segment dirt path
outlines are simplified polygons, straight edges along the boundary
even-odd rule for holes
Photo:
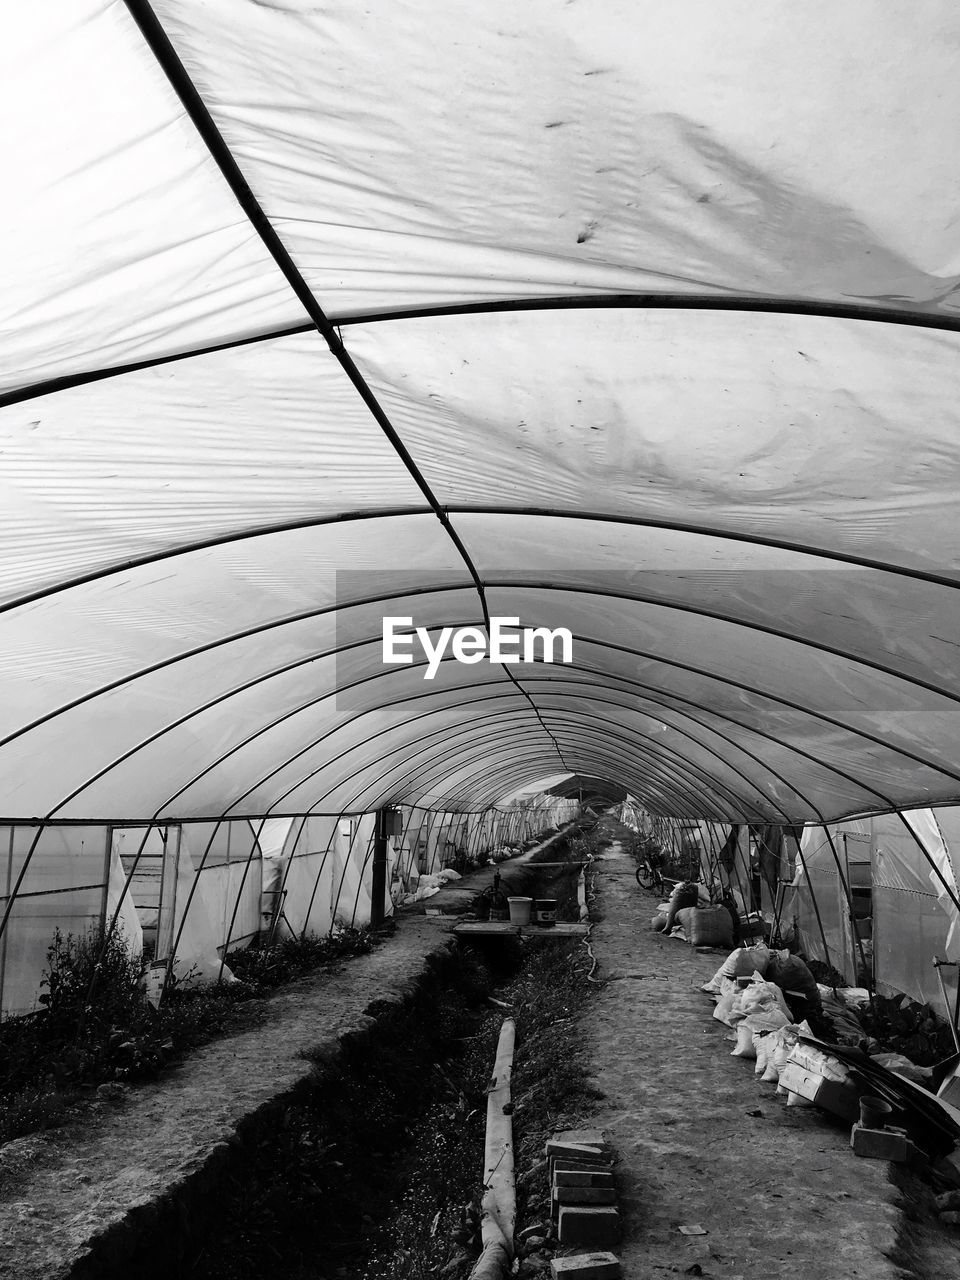
[[[734,1280],[893,1278],[905,1274],[888,1257],[896,1250],[899,1217],[886,1162],[858,1160],[849,1149],[849,1131],[813,1108],[787,1107],[772,1084],[760,1084],[750,1063],[730,1056],[729,1029],[711,1017],[712,1001],[698,989],[717,968],[722,958],[652,932],[649,925],[657,899],[635,885],[633,861],[615,845],[596,864],[597,922],[590,938],[605,985],[584,1016],[582,1029],[595,1050],[597,1083],[605,1095],[596,1117],[619,1153],[625,1235],[620,1253],[628,1280],[688,1273]],[[708,1234],[689,1238],[677,1231],[681,1224],[700,1224]]]
[[[374,1001],[401,1002],[427,971],[431,956],[445,949],[446,935],[423,916],[410,916],[391,942],[339,966],[290,984],[266,1001],[265,1025],[209,1044],[193,1053],[174,1074],[119,1092],[120,1101],[103,1103],[87,1121],[8,1144],[0,1155],[0,1276],[16,1276],[18,1280],[51,1280],[75,1273],[98,1275],[106,1261],[119,1263],[143,1228],[152,1227],[160,1212],[186,1212],[198,1191],[218,1178],[218,1167],[243,1124],[263,1118],[265,1123],[281,1101],[307,1084],[312,1066],[301,1054],[326,1051],[335,1058],[345,1037],[364,1035],[375,1020],[364,1012]]]
[[[232,1145],[245,1140],[244,1134],[275,1122],[283,1104],[310,1086],[313,1067],[304,1054],[335,1062],[345,1042],[366,1037],[381,1011],[410,997],[438,959],[450,953],[453,918],[427,918],[422,904],[401,914],[397,935],[379,948],[284,986],[263,1002],[263,1024],[196,1049],[174,1072],[134,1087],[103,1086],[104,1098],[88,1106],[84,1116],[60,1129],[19,1139],[0,1148],[0,1276],[39,1280],[121,1273],[140,1236],[164,1234],[191,1213],[194,1204],[215,1193]],[[452,912],[470,905],[474,894],[492,882],[493,866],[472,873],[426,902],[432,908]],[[559,838],[552,837],[505,867],[525,865]]]

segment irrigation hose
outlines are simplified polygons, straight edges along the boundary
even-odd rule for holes
[[[586,865],[581,872],[581,877],[583,889],[583,899],[581,903],[581,919],[586,921],[586,932],[583,939],[583,943],[592,963],[587,975],[587,980],[599,984],[603,982],[601,978],[594,976],[599,962],[590,945],[590,936],[593,926],[589,913],[589,905],[595,899],[596,894],[588,890],[587,886],[586,871]],[[592,855],[588,855],[588,865],[594,860]]]

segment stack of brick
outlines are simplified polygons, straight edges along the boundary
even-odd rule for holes
[[[573,1252],[551,1259],[551,1273],[555,1280],[619,1280],[622,1274],[619,1259],[610,1250],[620,1240],[620,1218],[613,1172],[614,1156],[601,1130],[575,1130],[557,1134],[546,1143],[551,1193],[551,1208],[557,1236],[562,1246],[579,1246],[588,1251]]]

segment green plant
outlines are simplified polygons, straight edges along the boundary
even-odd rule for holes
[[[243,982],[267,989],[276,987],[321,966],[352,955],[364,954],[372,949],[375,940],[367,929],[344,928],[328,936],[289,937],[268,945],[256,942],[249,947],[229,952],[227,963],[236,978]]]
[[[343,929],[329,937],[288,940],[231,952],[227,959],[239,982],[199,988],[190,984],[191,973],[172,979],[159,1010],[145,997],[142,958],[132,955],[122,934],[96,927],[77,937],[56,931],[48,951],[37,1012],[0,1022],[0,1143],[61,1122],[83,1095],[83,1088],[109,1081],[134,1082],[156,1076],[187,1051],[216,1037],[254,1024],[264,1016],[261,995],[301,975],[338,960],[370,950],[377,938],[367,930]]]

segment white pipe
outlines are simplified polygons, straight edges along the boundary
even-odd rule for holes
[[[487,1118],[485,1143],[484,1190],[481,1207],[481,1255],[471,1274],[471,1280],[499,1280],[509,1273],[514,1253],[513,1241],[516,1221],[516,1196],[511,1107],[511,1082],[515,1036],[515,1021],[507,1018],[502,1024],[492,1076],[488,1089]]]

